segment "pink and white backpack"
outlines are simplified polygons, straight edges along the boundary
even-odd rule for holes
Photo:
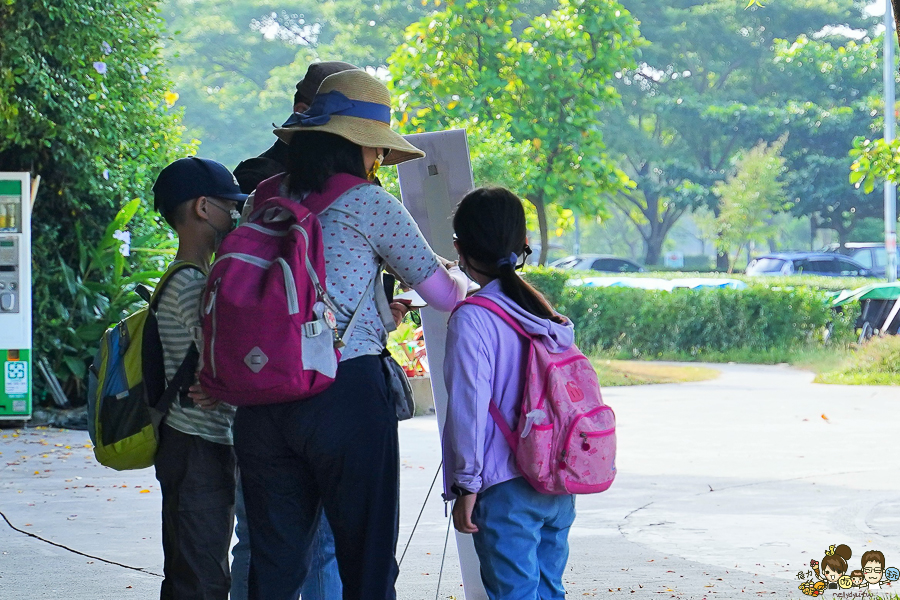
[[[222,243],[210,271],[202,305],[203,353],[199,378],[204,391],[214,398],[236,406],[273,404],[303,399],[320,393],[333,383],[340,355],[336,347],[335,309],[325,289],[325,266],[321,226],[317,216],[346,191],[370,183],[352,175],[337,175],[329,179],[323,192],[311,194],[301,202],[279,196],[282,176],[278,175],[259,184],[256,192],[254,210],[248,221],[229,234]]]
[[[490,406],[490,414],[512,449],[517,466],[524,477],[538,492],[549,494],[585,494],[602,492],[609,488],[616,475],[615,458],[616,448],[615,417],[612,409],[603,402],[596,372],[590,362],[574,345],[565,351],[557,353],[550,352],[539,336],[533,336],[495,302],[480,296],[473,296],[460,303],[480,306],[494,313],[530,342],[526,366],[524,391],[515,433],[509,426],[492,399]]]

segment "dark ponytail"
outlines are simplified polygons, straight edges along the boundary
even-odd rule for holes
[[[499,279],[502,291],[524,310],[538,317],[549,319],[558,323],[565,323],[565,319],[556,314],[545,298],[516,273],[517,257],[526,251],[526,230],[525,215],[521,200],[506,188],[477,188],[465,196],[458,206],[453,219],[453,226],[461,255],[465,258],[468,267],[486,276]],[[480,266],[471,265],[472,260]]]

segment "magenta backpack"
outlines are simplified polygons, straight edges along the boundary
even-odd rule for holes
[[[363,179],[344,174],[331,177],[322,193],[312,193],[300,203],[280,196],[281,174],[260,183],[256,191],[254,209],[248,220],[224,239],[211,268],[202,304],[202,324],[204,345],[199,379],[204,391],[214,398],[236,406],[265,405],[299,400],[316,395],[333,383],[340,355],[335,347],[336,333],[335,308],[325,290],[325,267],[321,226],[317,216],[348,190],[370,183]]]
[[[610,487],[616,475],[615,458],[616,448],[615,417],[612,409],[603,402],[596,373],[590,362],[574,345],[559,353],[550,352],[541,339],[526,332],[521,325],[496,303],[482,296],[474,296],[460,303],[477,305],[494,313],[530,342],[526,365],[524,390],[516,431],[512,431],[494,402],[490,402],[490,414],[512,449],[518,468],[526,480],[539,492],[549,494],[585,494],[602,492]]]

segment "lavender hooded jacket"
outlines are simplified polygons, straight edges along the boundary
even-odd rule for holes
[[[482,307],[465,305],[455,312],[449,321],[444,372],[449,399],[447,416],[442,438],[445,498],[455,497],[449,489],[455,483],[458,487],[474,492],[479,492],[491,486],[520,476],[509,446],[489,414],[489,403],[492,398],[514,431],[516,426],[523,390],[528,343],[497,316]],[[499,304],[531,334],[540,335],[551,351],[566,349],[574,343],[574,332],[571,320],[563,325],[533,315],[525,311],[502,292],[499,280],[493,280],[477,294]]]

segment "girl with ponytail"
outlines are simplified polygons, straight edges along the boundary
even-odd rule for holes
[[[476,551],[482,564],[482,579],[490,600],[517,598],[565,599],[562,579],[568,556],[567,535],[575,516],[573,496],[539,494],[518,472],[512,451],[489,413],[492,399],[500,416],[515,430],[524,387],[525,370],[529,343],[498,316],[480,306],[463,304],[453,314],[449,322],[444,373],[449,399],[442,442],[444,458],[445,498],[456,498],[453,510],[454,525],[459,532],[473,534]],[[525,216],[521,200],[505,188],[479,188],[468,194],[460,203],[452,221],[461,268],[483,288],[478,293],[499,305],[530,334],[544,337],[542,341],[552,351],[568,349],[574,342],[572,322],[555,312],[544,297],[517,274],[530,250],[527,246]]]

